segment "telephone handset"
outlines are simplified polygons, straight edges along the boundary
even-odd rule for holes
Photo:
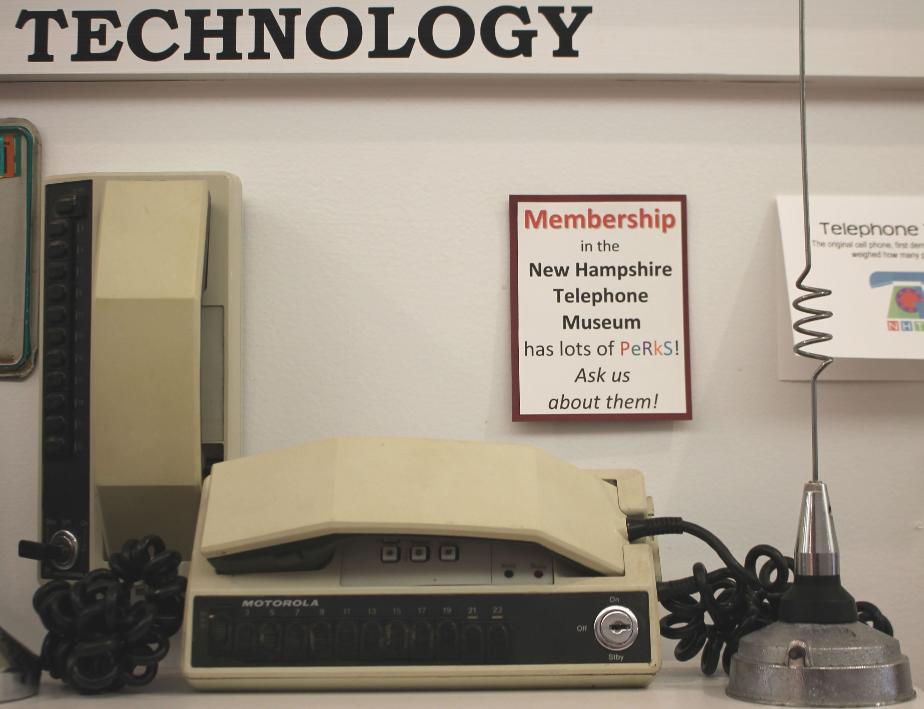
[[[108,552],[126,540],[156,532],[187,557],[191,549],[202,479],[212,464],[240,454],[240,325],[241,191],[238,179],[228,174],[98,174],[53,178],[46,186],[42,288],[43,375],[42,410],[42,542],[59,551],[42,561],[43,578],[75,578],[101,565]]]
[[[636,543],[628,541],[626,519],[643,519],[652,513],[640,472],[632,470],[585,471],[528,446],[412,439],[339,438],[220,463],[205,482],[189,576],[186,603],[184,672],[194,687],[206,689],[575,686],[640,686],[649,683],[660,665],[656,582],[660,574],[657,547],[650,538]]]
[[[334,535],[371,534],[436,534],[532,542],[601,574],[622,575],[625,571],[623,548],[626,516],[643,516],[649,511],[643,480],[637,471],[587,473],[534,449],[512,445],[409,439],[352,439],[344,437],[227,462],[216,469],[200,540],[200,551],[219,572],[233,561],[273,554],[279,549]],[[238,563],[235,572],[248,572],[247,563]]]

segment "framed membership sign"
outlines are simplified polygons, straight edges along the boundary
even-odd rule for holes
[[[515,195],[510,197],[512,408],[513,421],[568,419],[573,420],[691,419],[690,370],[686,241],[686,197],[681,195]]]

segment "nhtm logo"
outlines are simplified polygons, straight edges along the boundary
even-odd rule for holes
[[[891,287],[886,318],[887,329],[891,332],[924,332],[924,287],[919,284],[924,284],[924,272],[872,272],[870,276],[870,288]]]
[[[924,333],[924,322],[916,322],[909,320],[887,320],[887,330],[895,332],[920,332]]]
[[[262,608],[296,608],[319,607],[318,599],[245,599],[241,601],[242,608],[253,608],[257,609]]]

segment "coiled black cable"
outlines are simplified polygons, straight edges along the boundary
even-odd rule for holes
[[[794,560],[770,545],[757,545],[747,553],[743,566],[718,538],[706,529],[677,517],[657,517],[627,521],[629,542],[648,536],[688,533],[702,540],[714,550],[726,566],[708,573],[703,563],[694,563],[692,576],[657,584],[658,601],[668,612],[660,621],[660,632],[663,637],[678,640],[673,654],[679,661],[689,661],[702,651],[700,663],[702,672],[707,675],[715,674],[720,661],[726,674],[742,637],[778,620],[780,599],[792,584]],[[874,604],[862,601],[857,603],[859,620],[889,635],[893,634],[892,625]]]
[[[65,581],[51,581],[38,589],[33,598],[33,606],[48,631],[41,650],[42,668],[82,693],[89,694],[148,684],[157,674],[158,664],[169,652],[169,639],[182,625],[186,579],[178,573],[180,553],[166,550],[163,540],[156,536],[149,536],[139,540],[129,540],[109,560],[110,569],[97,569],[72,585]]]

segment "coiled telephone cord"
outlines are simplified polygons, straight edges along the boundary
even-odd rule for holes
[[[139,540],[130,540],[108,560],[110,569],[97,569],[73,584],[59,580],[49,582],[38,589],[33,598],[33,606],[48,631],[41,650],[42,668],[82,693],[89,694],[148,684],[157,674],[158,664],[169,652],[169,638],[179,630],[183,619],[186,578],[177,573],[181,554],[167,550],[163,541],[157,536],[149,536]]]
[[[742,565],[723,542],[706,529],[677,517],[656,517],[626,522],[630,542],[648,536],[688,533],[703,541],[715,551],[726,566],[709,572],[701,562],[694,563],[692,576],[657,584],[658,601],[669,612],[660,621],[660,632],[663,637],[678,640],[673,655],[680,661],[689,661],[701,652],[700,665],[703,674],[714,675],[720,661],[725,672],[729,672],[731,660],[742,637],[778,620],[780,599],[792,584],[794,560],[770,545],[756,545],[748,552]],[[860,600],[857,604],[859,620],[889,635],[893,634],[892,625],[875,605]]]

